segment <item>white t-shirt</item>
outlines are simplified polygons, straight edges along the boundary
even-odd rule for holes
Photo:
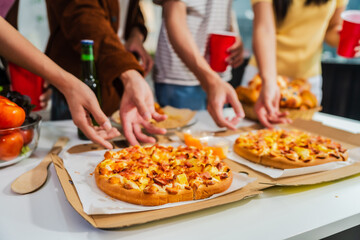
[[[125,42],[124,38],[124,34],[125,30],[127,17],[128,13],[129,3],[130,0],[118,0],[119,4],[120,12],[119,23],[119,27],[118,32],[117,32],[119,37],[123,44]]]
[[[231,27],[231,14],[232,0],[181,0],[186,4],[187,20],[188,27],[201,53],[205,56],[207,43],[209,34],[213,32],[226,31],[230,31]],[[153,76],[155,82],[189,86],[195,86],[200,84],[196,77],[193,74],[186,66],[174,51],[168,38],[166,28],[163,20],[161,26],[155,59],[154,73]],[[228,67],[226,71],[220,74],[223,80],[228,81],[231,79],[231,67]],[[154,3],[161,3],[161,0],[155,0]]]

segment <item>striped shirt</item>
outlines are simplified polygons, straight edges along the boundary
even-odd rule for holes
[[[117,32],[120,39],[123,44],[125,43],[124,35],[125,31],[127,17],[129,8],[129,4],[130,0],[118,0],[119,4],[119,11],[120,15],[119,20],[119,27],[118,32]]]
[[[232,0],[181,0],[186,4],[187,20],[187,25],[196,43],[201,54],[206,57],[206,47],[209,34],[213,32],[226,31],[230,31],[231,27],[231,14]],[[155,64],[153,74],[154,81],[158,83],[165,83],[178,85],[193,86],[199,85],[200,83],[191,71],[185,65],[175,52],[168,38],[164,20],[162,21],[155,58]],[[219,73],[221,78],[225,81],[229,81],[231,78],[231,67],[228,67],[226,71],[222,73]],[[154,3],[161,4],[164,0],[154,0]]]

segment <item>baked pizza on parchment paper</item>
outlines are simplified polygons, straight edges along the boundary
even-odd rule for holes
[[[231,170],[229,160],[220,160],[211,150],[201,151],[193,147],[182,146],[178,143],[137,146],[112,150],[95,150],[90,146],[86,151],[82,145],[72,146],[77,151],[65,151],[61,155],[63,166],[69,176],[81,203],[83,212],[89,215],[106,214],[121,214],[155,210],[195,204],[204,201],[212,200],[242,189],[256,179],[245,174]],[[120,193],[125,194],[119,197]]]
[[[312,134],[297,130],[271,129],[263,129],[260,130],[240,135],[236,140],[233,146],[234,152],[249,161],[273,168],[286,169],[307,167],[314,166],[330,162],[347,161],[349,152],[338,143],[328,138]]]
[[[114,198],[127,202],[141,205],[154,206],[168,203],[202,199],[210,197],[214,194],[223,192],[229,188],[232,182],[233,175],[230,169],[217,155],[213,154],[212,149],[199,149],[194,147],[182,146],[177,147],[169,146],[154,145],[149,147],[134,146],[117,151],[107,151],[104,156],[106,158],[97,165],[94,173],[97,186],[105,193]]]

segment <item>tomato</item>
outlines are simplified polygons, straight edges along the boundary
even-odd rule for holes
[[[4,97],[0,97],[0,129],[12,128],[21,126],[23,123],[25,119],[25,112],[23,109],[13,102]]]
[[[20,132],[23,138],[24,142],[24,146],[28,145],[32,140],[34,136],[34,130],[32,129],[27,129],[25,130],[21,129]]]
[[[11,160],[17,157],[20,153],[23,146],[24,141],[20,131],[16,130],[9,134],[3,135],[0,136],[0,160],[4,160],[5,161]]]

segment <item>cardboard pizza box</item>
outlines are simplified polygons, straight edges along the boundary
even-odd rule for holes
[[[124,227],[148,222],[188,213],[237,201],[261,194],[262,190],[275,186],[291,186],[310,185],[342,179],[360,173],[360,163],[356,163],[349,166],[329,171],[315,173],[298,176],[277,179],[273,179],[266,175],[251,169],[248,167],[227,159],[226,161],[232,171],[245,173],[250,177],[257,179],[243,188],[233,192],[216,198],[184,205],[156,210],[132,213],[99,215],[88,215],[83,210],[82,205],[75,188],[67,171],[64,166],[61,158],[53,155],[53,162],[59,179],[65,194],[69,202],[80,215],[94,227],[103,229]],[[297,119],[290,124],[282,127],[290,128],[294,128],[331,138],[341,143],[347,148],[360,147],[360,134],[354,134],[326,126],[316,121]],[[69,153],[77,153],[104,149],[95,144],[84,144],[75,146],[68,150]],[[261,129],[261,125],[252,125],[254,126],[239,129],[235,131],[216,132],[216,136],[225,136],[253,130]],[[113,145],[123,147],[124,142]],[[166,142],[166,137],[161,139]]]
[[[332,170],[296,176],[274,179],[262,173],[256,171],[244,165],[237,163],[235,163],[241,166],[241,171],[246,173],[251,177],[256,177],[257,179],[255,182],[251,183],[255,189],[260,190],[274,186],[293,186],[310,185],[342,179],[360,173],[360,161],[351,165]],[[330,138],[342,144],[343,147],[350,149],[360,147],[360,134],[354,134],[349,132],[323,125],[321,122],[311,120],[297,119],[290,124],[284,125],[279,125],[280,127],[288,129],[296,129]],[[263,128],[258,124],[246,128],[242,128],[235,131],[228,131],[215,134],[218,136],[226,136],[253,130],[257,130]]]
[[[53,162],[59,179],[67,199],[74,209],[87,221],[93,226],[97,228],[103,228],[103,229],[124,227],[148,222],[188,213],[241,200],[247,198],[260,194],[262,192],[253,188],[253,185],[250,184],[241,189],[216,198],[214,198],[204,201],[198,202],[194,201],[194,203],[174,207],[148,211],[119,214],[87,215],[84,211],[81,202],[75,188],[67,171],[64,166],[61,158],[54,155],[53,158]],[[78,145],[83,150],[87,149],[90,150],[98,150],[101,148],[94,144]],[[241,170],[240,166],[228,160],[227,162],[234,171]],[[78,146],[72,149],[73,152],[78,152]]]

